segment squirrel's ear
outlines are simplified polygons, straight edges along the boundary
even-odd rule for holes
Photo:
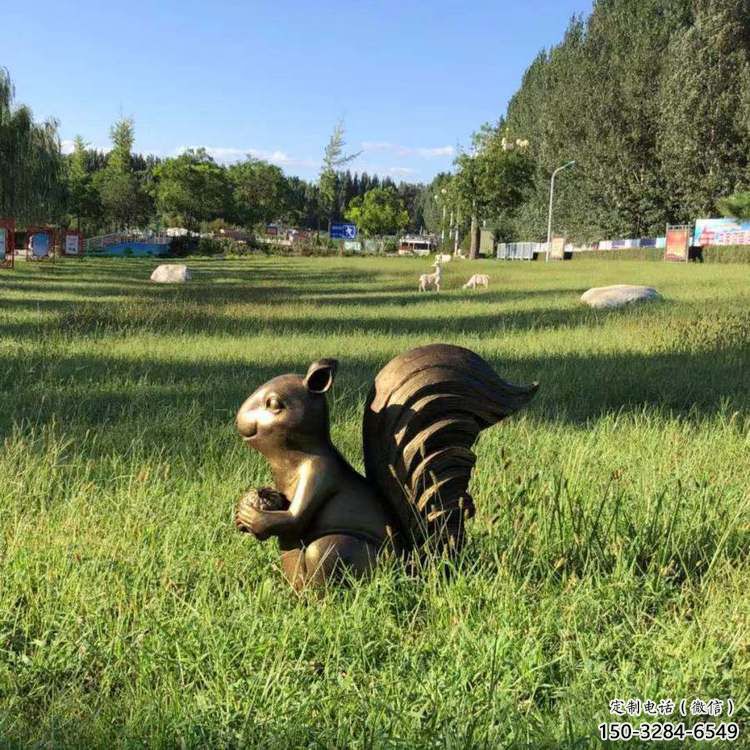
[[[323,394],[329,390],[333,384],[338,364],[337,360],[333,359],[321,359],[311,364],[308,369],[304,382],[308,390],[314,393]]]

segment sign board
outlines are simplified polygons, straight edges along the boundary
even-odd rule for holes
[[[357,228],[355,224],[345,223],[331,224],[330,235],[330,239],[349,240],[354,240],[357,236]]]
[[[549,250],[549,257],[553,260],[564,260],[565,255],[566,239],[565,237],[553,237]]]
[[[696,221],[693,237],[693,244],[697,246],[705,246],[750,245],[750,221],[742,221],[730,218],[710,219],[704,220],[700,219]]]
[[[64,234],[63,244],[62,246],[63,254],[67,256],[78,256],[83,254],[83,239],[79,232],[67,231]]]
[[[46,258],[50,252],[50,238],[48,234],[43,232],[39,232],[31,235],[29,239],[29,249],[33,257],[38,258]]]
[[[360,241],[344,241],[344,250],[354,252],[361,252],[362,248]]]
[[[28,227],[26,235],[26,256],[27,260],[46,260],[52,258],[54,247],[54,230],[48,228],[32,227]]]
[[[667,227],[666,240],[666,244],[664,260],[673,261],[687,262],[689,258],[689,251],[691,235],[690,226],[676,226],[674,227]]]
[[[15,251],[14,253],[15,233],[15,220],[11,219],[0,219],[0,268],[12,268],[14,265]]]

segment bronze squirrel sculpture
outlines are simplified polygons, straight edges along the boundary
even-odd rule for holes
[[[504,382],[480,356],[464,348],[441,343],[416,348],[391,360],[376,377],[366,403],[363,425],[363,444],[366,478],[355,471],[331,442],[326,397],[336,375],[337,360],[323,359],[312,363],[305,377],[293,374],[277,376],[257,389],[241,406],[235,424],[246,444],[264,455],[269,462],[276,487],[250,491],[237,504],[235,526],[260,538],[279,537],[283,573],[295,589],[325,583],[345,571],[357,577],[368,573],[388,544],[401,554],[427,548],[453,554],[464,542],[464,522],[474,515],[474,505],[467,488],[476,457],[471,449],[480,431],[521,409],[533,398],[538,385],[519,386]]]

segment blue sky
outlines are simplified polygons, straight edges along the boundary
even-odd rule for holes
[[[426,181],[451,165],[457,145],[468,145],[472,132],[485,121],[495,121],[520,83],[524,71],[539,50],[559,41],[572,14],[589,12],[591,0],[541,0],[531,3],[472,0],[468,2],[391,0],[379,2],[227,2],[162,1],[89,2],[2,0],[3,43],[0,62],[11,71],[19,100],[31,106],[37,118],[57,117],[64,143],[79,133],[94,147],[107,148],[109,126],[122,114],[136,119],[136,150],[170,157],[185,147],[205,146],[221,161],[236,160],[248,152],[281,165],[287,173],[310,178],[318,174],[322,151],[336,121],[343,117],[349,150],[364,152],[350,167],[410,181]]]

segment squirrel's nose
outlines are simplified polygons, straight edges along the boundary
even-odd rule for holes
[[[254,437],[257,431],[257,422],[251,410],[241,410],[238,414],[236,420],[237,429],[241,436],[246,439]]]

